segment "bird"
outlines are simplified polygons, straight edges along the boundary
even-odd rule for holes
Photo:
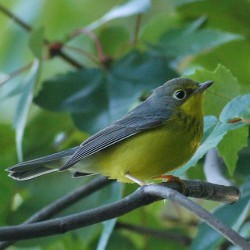
[[[59,152],[49,155],[19,163],[7,169],[11,178],[18,180],[28,180],[51,172],[69,170],[73,177],[85,176],[95,174],[100,174],[106,176],[110,179],[115,179],[119,182],[130,183],[137,183],[142,186],[149,180],[163,176],[167,173],[184,165],[193,155],[201,143],[203,132],[203,105],[204,93],[213,83],[213,81],[208,81],[201,83],[188,78],[179,77],[170,80],[155,89],[149,97],[121,118],[105,128],[101,130],[84,141],[78,146]]]

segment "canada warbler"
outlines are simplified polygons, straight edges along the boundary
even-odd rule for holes
[[[112,179],[116,179],[121,182],[136,182],[140,183],[140,180],[149,180],[181,166],[189,160],[195,152],[200,144],[203,132],[203,92],[214,82],[210,81],[199,83],[187,78],[177,78],[168,81],[161,86],[155,89],[151,96],[132,110],[126,115],[101,131],[91,136],[80,145],[76,147],[50,155],[20,163],[7,169],[11,177],[18,180],[27,180],[50,172],[57,171],[70,170],[74,176],[80,176],[92,174],[101,174],[107,176]]]

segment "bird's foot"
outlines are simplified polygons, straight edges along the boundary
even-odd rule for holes
[[[154,178],[161,179],[162,179],[163,184],[165,182],[176,182],[180,185],[182,192],[185,190],[185,185],[183,181],[178,177],[173,175],[160,175],[162,176],[157,176]]]

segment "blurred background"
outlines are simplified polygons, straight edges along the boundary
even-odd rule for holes
[[[21,223],[35,212],[63,195],[88,182],[94,177],[72,179],[70,173],[55,173],[25,182],[18,182],[9,178],[4,169],[20,161],[30,159],[80,144],[86,138],[119,118],[148,96],[152,89],[175,77],[186,76],[198,81],[212,80],[216,82],[206,96],[205,109],[206,113],[203,146],[191,162],[175,173],[185,178],[207,180],[219,175],[225,182],[235,184],[242,189],[242,200],[231,206],[209,201],[196,201],[214,213],[243,235],[249,238],[249,156],[250,82],[250,41],[249,37],[250,11],[250,2],[246,0],[219,1],[211,0],[198,1],[194,0],[134,0],[128,1],[102,0],[30,0],[8,1],[0,0],[0,178],[0,226],[6,226]],[[204,225],[199,223],[198,219],[183,209],[169,202],[158,202],[146,207],[141,208],[108,223],[103,223],[61,235],[17,243],[8,249],[120,249],[214,249],[234,249],[223,238]],[[60,216],[93,208],[119,199],[135,190],[138,185],[124,185],[115,182],[66,210]],[[205,152],[215,146],[224,164],[216,164],[216,169],[203,170]],[[240,121],[228,125],[227,122],[236,118]]]

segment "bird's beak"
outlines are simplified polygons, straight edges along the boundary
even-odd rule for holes
[[[213,81],[207,81],[203,83],[201,83],[199,84],[199,88],[194,92],[197,93],[203,92],[213,84]]]

